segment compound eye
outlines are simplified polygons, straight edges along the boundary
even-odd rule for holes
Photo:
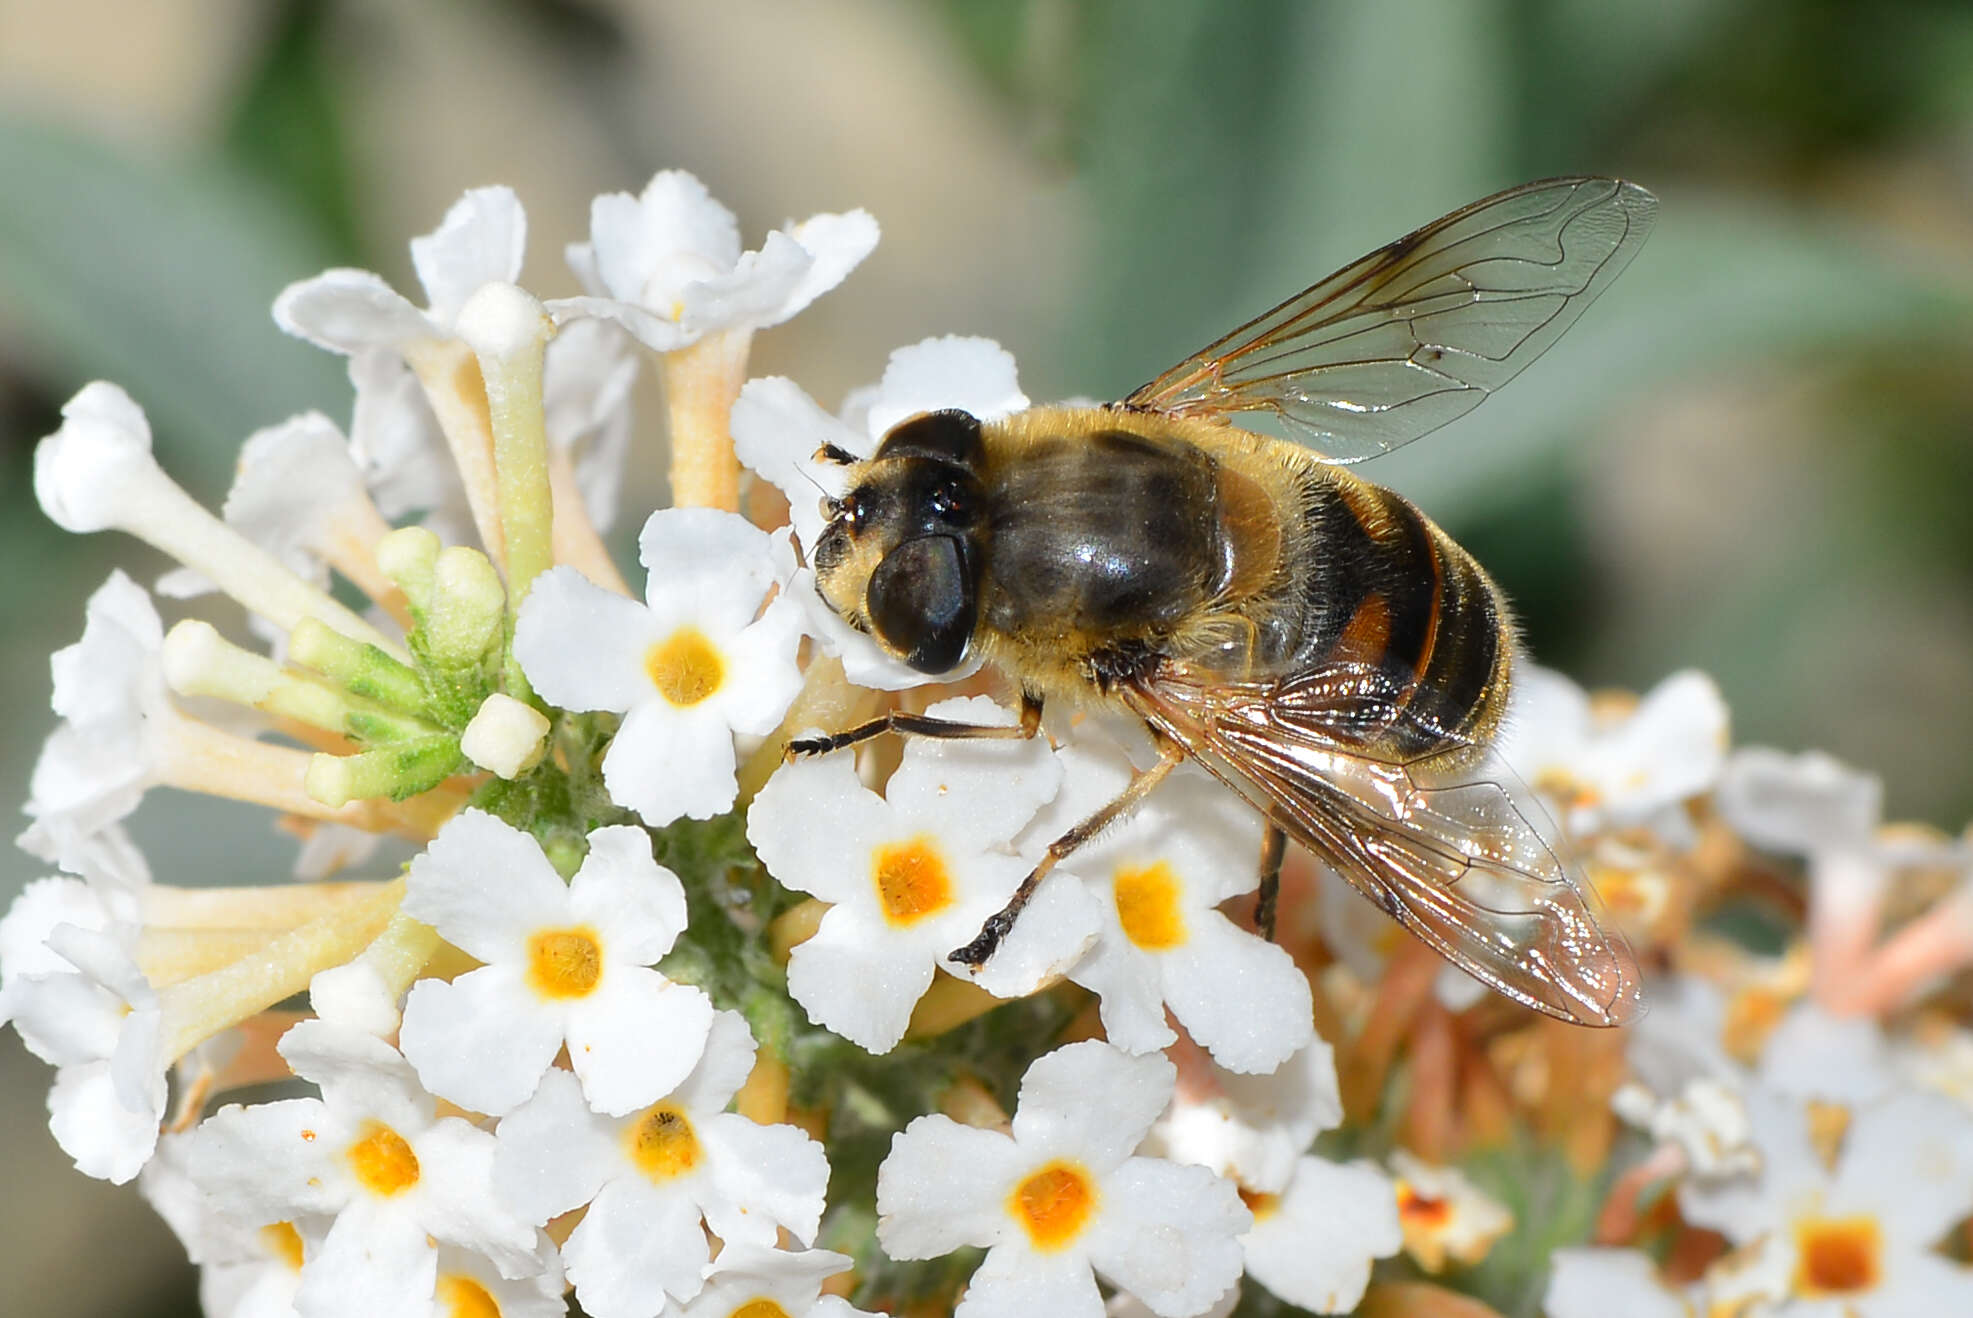
[[[978,614],[978,603],[958,539],[946,536],[927,536],[905,542],[887,554],[872,574],[867,591],[867,610],[872,627],[882,641],[914,668],[927,673],[942,673],[956,666],[964,657]]]
[[[853,491],[841,499],[836,510],[846,521],[849,528],[854,534],[863,531],[867,515],[865,502]]]
[[[985,453],[980,420],[963,410],[946,409],[921,414],[898,424],[887,433],[877,453],[878,458],[920,457],[976,470]]]

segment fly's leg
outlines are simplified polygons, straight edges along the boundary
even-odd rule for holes
[[[1023,692],[1019,722],[1011,726],[966,723],[895,711],[847,730],[829,735],[791,740],[784,749],[784,759],[789,760],[836,751],[887,733],[943,739],[1031,739],[1039,732],[1043,706],[1041,697]]]
[[[1060,862],[1132,810],[1184,759],[1184,753],[1176,743],[1161,740],[1159,761],[1149,769],[1137,773],[1118,796],[1051,843],[1038,865],[1021,883],[1003,909],[989,918],[974,941],[947,954],[954,961],[976,970],[993,955],[1041,881]]]
[[[1256,930],[1269,942],[1275,941],[1276,911],[1280,876],[1285,850],[1286,836],[1282,829],[1270,820],[1263,839],[1259,867],[1259,886],[1254,911]]]

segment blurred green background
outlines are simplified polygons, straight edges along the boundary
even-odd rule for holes
[[[348,420],[341,361],[280,336],[266,312],[281,285],[338,263],[374,269],[413,290],[405,246],[471,184],[512,183],[530,210],[529,285],[544,297],[574,291],[560,258],[597,191],[638,189],[657,167],[689,167],[740,214],[750,242],[782,219],[862,204],[884,223],[884,243],[844,287],[758,345],[754,373],[789,373],[826,403],[878,374],[889,349],[935,332],[985,333],[1014,350],[1032,397],[1117,396],[1245,316],[1423,221],[1510,183],[1559,172],[1624,173],[1660,193],[1661,226],[1628,273],[1543,362],[1474,416],[1368,471],[1411,494],[1490,565],[1519,602],[1535,656],[1589,683],[1644,687],[1677,666],[1704,667],[1721,681],[1742,741],[1822,747],[1884,774],[1892,811],[1957,830],[1973,812],[1973,520],[1962,507],[1973,484],[1973,8],[1962,1],[1609,0],[1012,0],[628,1],[69,0],[0,5],[0,472],[0,683],[20,718],[0,760],[0,797],[21,801],[48,713],[47,653],[79,635],[84,597],[117,563],[148,581],[163,565],[118,537],[67,538],[40,517],[30,490],[31,451],[73,389],[93,377],[119,380],[150,412],[164,465],[215,505],[246,433],[311,405]],[[45,1131],[46,1073],[9,1034],[0,1048],[0,1269],[36,1314],[182,1314],[194,1304],[191,1269],[136,1195],[73,1174]],[[159,793],[136,820],[159,877],[174,882],[261,882],[284,873],[291,848],[261,816]],[[651,424],[629,510],[661,502],[661,436]],[[0,866],[0,901],[38,871],[13,853]],[[219,857],[199,845],[217,826],[230,838]]]

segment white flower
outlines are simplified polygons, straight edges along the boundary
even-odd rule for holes
[[[1757,1245],[1725,1255],[1709,1266],[1700,1280],[1678,1290],[1661,1281],[1651,1257],[1633,1249],[1575,1248],[1557,1250],[1552,1257],[1553,1271],[1542,1305],[1546,1318],[1692,1318],[1696,1314],[1738,1318],[1768,1318],[1787,1298],[1786,1259],[1774,1240],[1765,1239]],[[1785,1312],[1802,1312],[1792,1305]]]
[[[941,1115],[920,1116],[896,1137],[878,1175],[878,1241],[893,1259],[931,1258],[970,1244],[989,1250],[955,1312],[956,1318],[995,1318],[1047,1314],[1054,1318],[1097,1318],[1104,1310],[1091,1269],[1165,1318],[1183,1318],[1206,1309],[1236,1282],[1242,1265],[1236,1237],[1253,1224],[1232,1185],[1203,1168],[1130,1155],[1170,1097],[1175,1071],[1162,1056],[1132,1058],[1107,1044],[1087,1041],[1059,1049],[1034,1062],[1025,1076],[1010,1133],[964,1127]]]
[[[251,1225],[334,1217],[319,1249],[304,1263],[297,1307],[304,1317],[415,1312],[433,1296],[439,1272],[437,1245],[448,1244],[488,1256],[503,1277],[520,1278],[540,1269],[536,1233],[501,1207],[492,1192],[493,1136],[456,1117],[437,1117],[434,1102],[396,1051],[373,1037],[314,1020],[289,1029],[278,1049],[297,1074],[321,1087],[322,1097],[223,1108],[196,1129],[191,1147],[192,1174],[219,1212]]]
[[[640,537],[640,557],[648,572],[644,606],[604,590],[569,568],[556,568],[537,578],[516,624],[515,655],[541,695],[567,710],[611,710],[625,715],[603,762],[604,779],[612,798],[658,827],[684,816],[706,819],[730,809],[737,794],[733,733],[764,735],[774,729],[801,686],[795,659],[800,637],[799,611],[782,598],[760,609],[775,578],[768,537],[736,515],[709,509],[664,509],[651,515]]]
[[[1139,1152],[1204,1166],[1234,1181],[1254,1218],[1254,1226],[1240,1238],[1247,1272],[1281,1299],[1316,1312],[1333,1313],[1354,1309],[1367,1285],[1374,1259],[1395,1254],[1402,1245],[1396,1195],[1388,1176],[1368,1162],[1341,1166],[1304,1154],[1316,1134],[1341,1122],[1342,1112],[1331,1048],[1317,1038],[1270,1075],[1246,1075],[1211,1066],[1183,1081],[1170,1108],[1154,1128]]]
[[[762,1125],[724,1110],[752,1068],[755,1047],[743,1017],[724,1011],[717,1017],[699,1067],[662,1101],[618,1118],[592,1112],[569,1073],[550,1071],[534,1097],[500,1122],[493,1181],[502,1198],[537,1224],[587,1203],[587,1212],[564,1246],[563,1258],[584,1308],[596,1318],[646,1318],[659,1312],[665,1293],[681,1301],[698,1294],[709,1251],[705,1228],[733,1246],[770,1247],[782,1228],[808,1244],[818,1228],[829,1171],[823,1149],[794,1126]]]
[[[705,1289],[687,1303],[667,1309],[668,1318],[872,1318],[839,1297],[821,1295],[821,1283],[853,1265],[849,1256],[825,1250],[785,1251],[728,1243],[705,1271]]]
[[[1103,1026],[1110,1041],[1134,1053],[1162,1049],[1177,1038],[1165,1022],[1166,1007],[1220,1065],[1242,1072],[1270,1072],[1313,1039],[1312,1004],[1307,981],[1285,950],[1237,927],[1217,908],[1223,901],[1256,888],[1263,822],[1257,813],[1201,770],[1181,765],[1130,818],[1062,860],[1057,874],[1083,880],[1103,920],[1095,946],[1068,976],[1100,995]],[[1133,774],[1123,750],[1094,739],[1064,748],[1065,789],[1025,832],[1031,848],[1044,846],[1123,791]]]
[[[1208,1065],[1209,1076],[1186,1078],[1169,1109],[1154,1127],[1144,1151],[1176,1161],[1203,1165],[1235,1181],[1246,1190],[1278,1193],[1294,1174],[1297,1159],[1306,1151],[1318,1133],[1339,1125],[1343,1114],[1331,1045],[1317,1037],[1271,1073],[1247,1074]]]
[[[338,268],[285,288],[274,305],[275,319],[282,329],[332,351],[350,355],[376,348],[400,349],[423,340],[452,338],[458,313],[472,295],[487,283],[512,283],[518,278],[525,248],[526,220],[517,198],[505,186],[471,189],[448,211],[438,229],[411,242],[412,262],[429,301],[429,309],[418,309],[373,272]]]
[[[30,1051],[58,1069],[49,1098],[50,1130],[83,1173],[120,1184],[135,1177],[154,1152],[167,1099],[166,1071],[170,1060],[163,1056],[162,1017],[156,993],[133,961],[136,928],[112,922],[102,931],[60,923],[46,934],[46,944],[73,969],[12,975],[0,996],[0,1019],[10,1019]]]
[[[564,884],[533,838],[481,811],[469,810],[453,818],[411,866],[402,910],[486,964],[451,981],[424,978],[413,987],[404,1006],[403,1051],[431,1092],[478,1112],[502,1114],[527,1099],[564,1045],[589,1104],[618,1115],[649,1103],[678,1084],[696,1065],[714,1015],[703,991],[672,982],[650,966],[670,950],[686,920],[684,892],[676,876],[652,860],[649,837],[639,827],[611,826],[589,833],[589,852],[573,879]]]
[[[1455,1168],[1430,1165],[1401,1148],[1390,1155],[1390,1167],[1396,1179],[1398,1216],[1406,1252],[1427,1272],[1438,1273],[1450,1261],[1470,1265],[1484,1258],[1498,1238],[1513,1227],[1513,1214]]]
[[[679,349],[716,330],[766,328],[786,321],[837,284],[876,246],[877,222],[864,211],[819,215],[769,234],[760,251],[742,252],[736,218],[690,173],[673,169],[656,174],[638,198],[625,193],[602,194],[591,203],[591,242],[569,246],[566,256],[589,296],[554,300],[546,304],[559,322],[577,316],[598,316],[617,322],[652,349],[665,353]]]
[[[1728,740],[1728,712],[1716,685],[1706,675],[1690,670],[1670,675],[1640,699],[1635,708],[1621,715],[1597,709],[1583,690],[1561,674],[1527,664],[1516,674],[1509,712],[1497,749],[1522,778],[1556,804],[1569,834],[1581,838],[1611,828],[1649,823],[1666,829],[1674,841],[1682,837],[1670,808],[1709,789],[1721,774]]]
[[[1853,1110],[1832,1168],[1818,1151],[1808,1103],[1758,1085],[1746,1092],[1754,1139],[1763,1159],[1759,1176],[1707,1182],[1688,1180],[1679,1186],[1679,1202],[1688,1222],[1718,1230],[1737,1245],[1769,1240],[1786,1255],[1782,1273],[1789,1278],[1789,1299],[1834,1305],[1830,1310],[1872,1318],[1903,1314],[1973,1312],[1973,1271],[1940,1257],[1931,1247],[1973,1209],[1973,1114],[1937,1094],[1908,1092]]]
[[[1012,356],[988,339],[948,337],[931,339],[893,352],[880,385],[851,396],[841,419],[830,416],[793,382],[779,376],[748,381],[733,408],[730,426],[739,460],[788,497],[795,537],[806,556],[827,524],[822,500],[844,493],[844,467],[815,457],[822,448],[831,445],[861,458],[870,456],[885,433],[898,422],[923,411],[955,407],[989,421],[1026,408],[1030,401],[1020,392]],[[887,655],[872,639],[848,626],[816,593],[811,569],[797,571],[787,588],[808,614],[809,628],[829,654],[841,656],[851,682],[888,691],[909,688],[934,679]],[[972,670],[964,667],[939,679],[948,680]]]
[[[154,725],[177,717],[165,688],[161,657],[164,628],[147,592],[118,569],[89,597],[82,639],[52,655],[53,709],[63,720],[44,746],[35,766],[26,811],[36,821],[18,840],[30,852],[74,871],[86,863],[90,839],[134,811],[151,782],[156,759]]]
[[[107,882],[93,884],[79,879],[58,876],[33,880],[21,890],[0,922],[0,989],[26,976],[74,972],[74,964],[47,944],[50,933],[63,924],[98,933],[141,921],[139,892]]]
[[[207,1318],[287,1318],[294,1313],[305,1258],[318,1249],[329,1220],[315,1219],[298,1224],[284,1221],[261,1226],[244,1225],[225,1217],[192,1178],[191,1134],[175,1134],[161,1138],[156,1155],[140,1176],[139,1189],[183,1244],[189,1260],[200,1267],[200,1308]]]
[[[1351,1312],[1362,1299],[1375,1259],[1394,1255],[1404,1244],[1398,1204],[1390,1179],[1371,1163],[1336,1164],[1313,1156],[1298,1158],[1287,1186],[1277,1193],[1248,1192],[1242,1195],[1254,1217],[1254,1226],[1240,1238],[1247,1273],[1278,1297],[1311,1312],[1330,1314]]]
[[[354,392],[350,426],[350,454],[362,470],[365,484],[383,517],[395,523],[412,513],[423,514],[423,524],[447,544],[471,543],[475,531],[465,488],[423,386],[395,348],[366,348],[349,356],[348,373]]]
[[[833,904],[814,935],[794,948],[788,968],[788,990],[815,1021],[872,1052],[886,1052],[903,1037],[913,1006],[931,983],[936,966],[965,974],[946,954],[970,942],[1028,872],[1030,864],[1003,848],[1061,783],[1061,770],[1044,739],[909,742],[882,799],[861,785],[852,755],[835,754],[802,759],[779,768],[748,810],[748,835],[764,865],[781,883]],[[1030,991],[1078,957],[1093,933],[1095,914],[1076,902],[1073,884],[1045,883],[1007,941],[977,978],[1001,997]],[[984,697],[943,702],[927,711],[934,717],[1011,726],[1012,715]]]
[[[1736,1087],[1708,1077],[1694,1077],[1672,1096],[1661,1098],[1637,1082],[1623,1085],[1612,1097],[1612,1108],[1623,1120],[1646,1131],[1657,1143],[1676,1145],[1692,1175],[1706,1179],[1757,1173],[1760,1165],[1759,1153],[1752,1145],[1752,1133],[1744,1101]]]

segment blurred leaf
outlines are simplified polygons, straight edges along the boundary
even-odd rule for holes
[[[0,334],[16,339],[19,351],[61,396],[94,377],[121,383],[149,413],[163,449],[181,447],[165,461],[195,492],[212,499],[230,482],[234,448],[251,430],[311,406],[344,416],[350,396],[340,359],[278,333],[268,314],[272,299],[286,283],[318,272],[333,259],[314,232],[232,168],[190,161],[136,161],[75,133],[17,115],[0,115]]]
[[[338,264],[358,264],[361,249],[340,99],[333,75],[333,59],[325,44],[325,33],[338,7],[313,0],[288,0],[279,6],[257,68],[234,105],[224,147],[231,158],[285,194],[298,215],[311,216],[333,243]]]

